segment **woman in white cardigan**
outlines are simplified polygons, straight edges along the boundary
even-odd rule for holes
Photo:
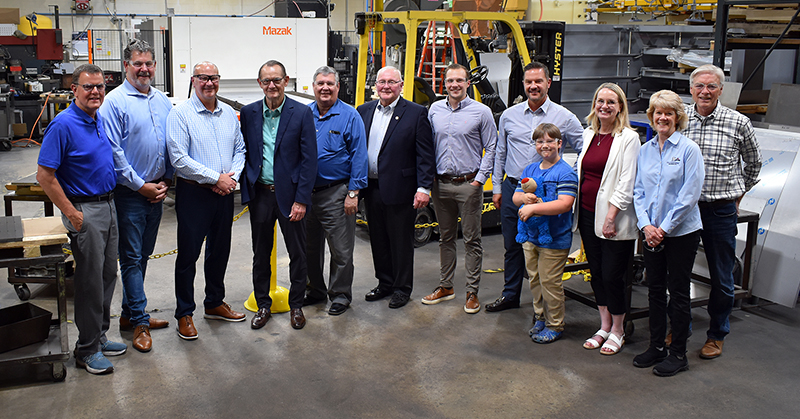
[[[580,231],[591,274],[591,283],[601,320],[600,329],[582,345],[587,349],[599,349],[603,355],[617,354],[624,344],[624,317],[627,310],[625,298],[625,273],[632,260],[635,241],[638,237],[637,220],[632,201],[638,154],[641,145],[638,133],[630,127],[626,97],[621,88],[613,83],[604,83],[595,91],[591,113],[586,118],[588,125],[583,135],[583,149],[578,161],[579,190],[574,209],[574,224]]]

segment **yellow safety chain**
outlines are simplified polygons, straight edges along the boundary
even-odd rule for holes
[[[150,255],[149,259],[159,259],[166,256],[173,255],[179,253],[177,248],[167,252],[159,254]],[[233,217],[233,222],[238,221],[241,216],[245,213],[249,211],[249,206],[245,206],[242,211]],[[68,249],[62,249],[63,253],[68,255],[72,255],[72,251]]]

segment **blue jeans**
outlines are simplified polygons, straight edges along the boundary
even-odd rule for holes
[[[122,312],[121,316],[130,319],[132,325],[136,326],[149,323],[149,314],[145,311],[147,303],[144,287],[144,281],[148,258],[153,253],[162,214],[162,203],[151,204],[143,195],[124,186],[118,186],[115,190],[115,198],[118,221],[119,237],[118,249],[123,287]]]
[[[701,233],[702,242],[708,265],[711,282],[711,292],[709,296],[708,311],[710,322],[707,339],[723,340],[730,330],[729,318],[734,302],[734,283],[733,272],[735,264],[735,250],[738,218],[735,203],[730,203],[714,207],[710,205],[701,203],[700,208],[703,229]]]
[[[502,182],[501,225],[504,241],[505,253],[504,260],[504,277],[505,283],[502,295],[506,299],[512,302],[519,302],[525,267],[525,257],[522,245],[516,242],[518,219],[518,212],[519,208],[513,202],[513,196],[517,185],[507,178]]]

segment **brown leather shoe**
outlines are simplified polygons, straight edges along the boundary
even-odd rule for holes
[[[265,326],[269,319],[270,319],[271,315],[270,309],[266,308],[260,308],[257,312],[252,319],[251,324],[251,329],[259,329]]]
[[[454,299],[455,297],[453,288],[447,288],[439,286],[430,294],[423,297],[421,301],[423,304],[430,305],[437,304],[446,301]]]
[[[156,319],[150,316],[149,321],[149,329],[159,329],[168,327],[169,323],[167,320]],[[134,329],[134,327],[131,323],[129,318],[124,317],[120,317],[119,324],[119,331],[125,331]]]
[[[700,352],[700,358],[705,359],[713,359],[718,357],[721,355],[724,341],[721,340],[707,339],[705,343]]]
[[[464,306],[465,313],[474,314],[480,312],[480,305],[477,294],[473,292],[467,292],[466,302]]]
[[[180,337],[186,340],[194,340],[198,338],[198,334],[193,323],[192,315],[186,315],[178,320],[178,325],[177,330]]]
[[[209,319],[213,319],[234,322],[244,321],[246,318],[246,314],[234,311],[231,308],[228,304],[223,302],[220,306],[212,309],[205,309],[204,318]]]
[[[136,349],[141,352],[149,352],[152,347],[152,339],[150,335],[150,329],[148,325],[140,325],[135,328],[132,346]]]
[[[301,329],[305,326],[306,322],[303,312],[301,308],[291,308],[290,314],[291,326],[295,329]]]

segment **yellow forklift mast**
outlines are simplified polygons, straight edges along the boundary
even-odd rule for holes
[[[355,25],[359,38],[358,60],[355,84],[355,107],[365,102],[365,92],[367,87],[368,57],[377,52],[384,53],[380,41],[370,43],[370,39],[378,38],[384,30],[384,25],[403,25],[406,34],[405,47],[405,60],[401,69],[405,82],[402,94],[405,99],[413,101],[415,71],[417,67],[415,60],[417,54],[418,28],[423,24],[429,22],[449,22],[456,28],[469,28],[469,21],[501,22],[511,29],[508,38],[509,46],[513,45],[522,61],[521,66],[527,65],[530,61],[530,56],[523,32],[513,14],[501,12],[445,11],[441,10],[431,11],[383,11],[383,4],[381,0],[375,0],[375,11],[371,12],[357,13]],[[468,62],[462,64],[472,70],[477,66],[476,54],[468,44],[470,30],[457,30]],[[480,101],[481,96],[475,89],[475,100]]]

